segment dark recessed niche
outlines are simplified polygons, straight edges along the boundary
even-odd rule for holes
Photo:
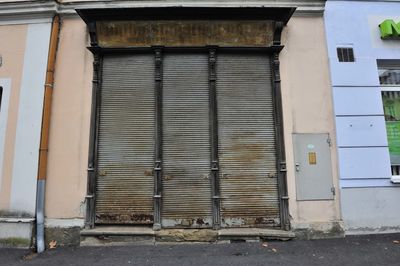
[[[0,86],[0,110],[1,112],[2,101],[3,89],[4,88]]]

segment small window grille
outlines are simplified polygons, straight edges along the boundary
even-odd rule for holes
[[[392,165],[391,168],[392,174],[393,176],[397,176],[400,175],[400,166],[398,165]]]
[[[338,47],[337,49],[337,53],[339,61],[340,62],[355,62],[354,53],[353,48],[345,47]]]

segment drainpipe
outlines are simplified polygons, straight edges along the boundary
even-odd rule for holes
[[[53,19],[50,40],[48,58],[46,75],[44,87],[44,98],[42,118],[41,137],[39,155],[39,161],[37,186],[36,209],[36,229],[37,253],[41,253],[45,250],[44,235],[44,209],[45,185],[47,174],[47,165],[48,149],[49,131],[51,107],[53,89],[54,79],[54,73],[56,54],[58,42],[60,23],[59,15],[55,15]]]

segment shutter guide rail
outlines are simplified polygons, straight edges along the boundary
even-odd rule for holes
[[[162,47],[154,47],[155,57],[155,119],[155,155],[154,178],[154,219],[153,230],[161,230],[161,217],[162,195],[162,84],[162,78],[163,74],[162,67],[163,62],[162,59]]]
[[[87,213],[85,223],[85,228],[93,228],[95,224],[95,215],[96,185],[97,163],[98,137],[98,124],[100,108],[100,92],[101,84],[102,62],[102,55],[98,49],[93,49],[92,51],[94,56],[93,67],[92,92],[91,118],[90,125],[90,134],[88,166],[88,171],[87,194],[85,198],[86,202],[86,211]]]
[[[286,172],[287,174],[286,160],[285,147],[283,125],[282,95],[281,92],[280,64],[279,57],[279,51],[272,54],[272,63],[271,61],[272,77],[273,93],[274,101],[276,134],[277,148],[276,153],[278,165],[277,166],[279,170],[278,177],[278,190],[280,202],[279,201],[280,209],[279,207],[281,224],[281,229],[286,230],[290,230],[289,212],[288,203],[289,199],[287,189],[287,179]],[[282,29],[282,25],[278,23],[276,32],[277,32],[279,36],[277,38],[279,42],[276,43],[277,47],[283,47],[278,44],[280,44],[280,33]]]
[[[220,197],[219,174],[218,149],[218,132],[217,109],[216,82],[216,62],[217,58],[216,51],[216,47],[209,47],[209,83],[210,105],[210,126],[211,148],[211,180],[212,202],[212,211],[213,229],[219,229],[221,225],[220,220]]]

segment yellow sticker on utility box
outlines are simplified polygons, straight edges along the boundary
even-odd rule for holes
[[[311,165],[315,165],[317,163],[316,160],[316,152],[309,152],[308,155],[309,164]]]

